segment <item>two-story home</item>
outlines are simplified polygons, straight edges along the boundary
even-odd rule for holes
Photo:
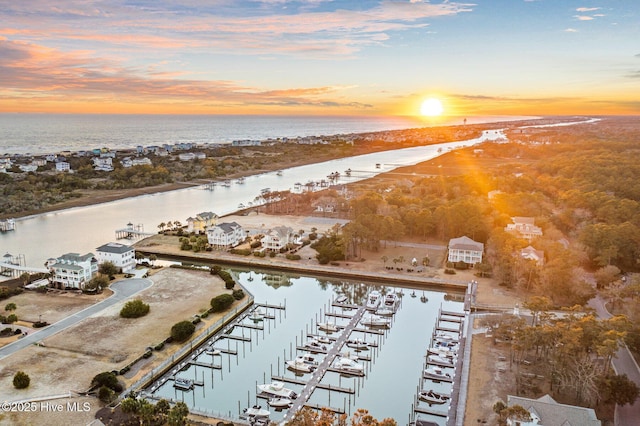
[[[193,232],[198,233],[205,232],[207,228],[215,225],[218,217],[215,213],[211,212],[202,212],[197,214],[195,218],[191,217],[187,218],[187,232]]]
[[[262,247],[268,250],[274,251],[278,251],[290,244],[294,243],[295,234],[293,228],[284,226],[277,226],[267,231],[261,241]]]
[[[535,249],[533,246],[529,245],[529,246],[520,250],[520,256],[524,259],[534,261],[538,265],[542,265],[544,262],[544,251]]]
[[[466,236],[463,236],[458,238],[454,238],[449,241],[448,248],[448,262],[456,263],[461,261],[472,265],[482,262],[484,248],[484,244],[477,242]]]
[[[119,243],[113,242],[101,246],[96,249],[96,255],[99,265],[105,262],[110,262],[112,263],[123,272],[127,272],[133,270],[136,266],[135,251],[133,247]]]
[[[51,272],[50,282],[54,287],[61,288],[83,289],[86,283],[97,273],[98,267],[98,262],[93,253],[89,253],[82,255],[75,253],[68,253],[54,259],[50,259],[47,263],[47,266]]]
[[[513,224],[509,224],[505,227],[505,231],[515,233],[522,238],[526,239],[529,241],[536,237],[543,236],[542,228],[535,226],[535,219],[532,217],[512,217]]]
[[[239,244],[244,240],[246,236],[242,226],[235,222],[226,223],[221,223],[207,229],[207,238],[209,243],[213,248],[220,249],[226,249],[237,246]]]

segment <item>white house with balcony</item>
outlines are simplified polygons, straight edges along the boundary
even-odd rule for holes
[[[541,266],[544,262],[544,251],[535,249],[533,246],[529,245],[529,246],[520,250],[520,255],[523,259],[532,261]]]
[[[463,262],[474,265],[474,264],[482,262],[484,248],[484,244],[477,242],[466,236],[463,236],[458,238],[454,238],[449,241],[448,248],[448,261],[454,263],[459,262]]]
[[[197,233],[204,232],[210,227],[214,226],[218,218],[218,215],[214,213],[209,211],[210,212],[202,212],[198,214],[194,217],[190,217],[186,219],[187,225],[187,231]]]
[[[70,163],[64,161],[60,161],[55,163],[56,171],[61,172],[68,172],[71,170]]]
[[[207,238],[209,243],[213,248],[220,249],[227,249],[238,245],[243,242],[246,237],[245,232],[241,225],[235,222],[224,222],[207,229]]]
[[[267,231],[261,241],[262,247],[268,250],[274,251],[278,251],[290,244],[294,243],[295,234],[293,228],[284,226],[277,226]]]
[[[62,288],[83,289],[86,283],[97,273],[98,267],[98,262],[93,253],[89,253],[82,255],[75,253],[67,253],[55,259],[51,259],[47,262],[47,266],[51,272],[50,282],[54,287]]]
[[[96,248],[96,255],[99,265],[106,262],[110,262],[124,273],[131,271],[136,267],[135,251],[133,247],[124,244],[113,242],[111,242]]]

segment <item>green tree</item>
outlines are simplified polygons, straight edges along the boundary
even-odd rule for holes
[[[115,266],[116,265],[112,262],[108,261],[101,263],[98,269],[98,272],[102,274],[110,277],[115,275],[119,272],[119,268]]]
[[[91,292],[101,292],[105,288],[109,286],[109,278],[104,275],[98,274],[84,285],[84,291]]]
[[[30,378],[26,373],[22,371],[17,371],[19,372],[16,372],[13,378],[13,386],[17,389],[24,389],[30,386]]]
[[[167,419],[167,424],[170,426],[183,426],[187,424],[187,417],[189,413],[188,406],[182,402],[178,402],[171,408],[168,414]]]
[[[605,377],[599,387],[600,391],[600,396],[604,401],[606,403],[613,403],[619,405],[634,404],[640,394],[640,389],[636,383],[632,381],[624,374],[622,375],[613,375]]]
[[[174,340],[178,342],[182,342],[188,339],[195,331],[195,325],[191,322],[186,320],[177,323],[172,326],[171,331],[171,336]]]
[[[150,310],[150,306],[139,299],[136,299],[131,301],[126,302],[120,312],[120,316],[123,318],[138,318],[143,316],[147,314]]]
[[[219,312],[224,311],[230,307],[233,303],[235,299],[232,295],[228,294],[222,294],[211,299],[210,303],[212,312]]]

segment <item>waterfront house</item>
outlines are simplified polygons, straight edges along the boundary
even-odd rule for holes
[[[246,237],[245,231],[243,230],[242,226],[235,222],[226,223],[221,223],[207,229],[207,238],[209,243],[213,248],[220,249],[226,249],[234,247],[243,242]]]
[[[289,244],[293,244],[295,236],[293,228],[285,226],[277,226],[267,231],[261,241],[262,247],[268,250],[274,251],[278,251],[284,248]]]
[[[146,165],[150,166],[152,165],[152,161],[148,158],[146,157],[142,157],[140,158],[135,158],[131,160],[131,165],[133,166]]]
[[[526,239],[529,241],[536,237],[543,236],[542,228],[535,226],[535,219],[532,217],[512,217],[513,224],[509,224],[505,227],[505,231],[515,233],[522,238]]]
[[[103,171],[108,172],[113,171],[112,157],[98,157],[93,159],[94,166],[94,170],[99,171]]]
[[[458,238],[454,238],[449,241],[448,248],[448,262],[456,263],[457,262],[464,262],[472,265],[482,262],[484,248],[484,244],[477,242],[466,236],[463,236]]]
[[[507,407],[518,405],[529,411],[532,420],[529,422],[507,418],[507,425],[514,426],[601,426],[601,421],[597,418],[594,409],[558,403],[552,397],[547,394],[537,399],[533,399],[508,395],[507,400]]]
[[[196,233],[205,232],[207,228],[215,225],[218,217],[215,213],[211,212],[202,212],[197,214],[195,218],[191,217],[187,218],[187,231]]]
[[[98,262],[93,253],[88,253],[84,255],[80,255],[77,253],[67,253],[55,259],[51,259],[46,263],[51,273],[50,281],[53,287],[68,289],[83,289],[86,283],[97,273],[98,267]]]
[[[15,230],[15,220],[13,219],[2,219],[4,220],[0,220],[0,232],[4,232],[11,231]]]
[[[60,161],[55,163],[56,169],[56,171],[61,172],[68,172],[71,170],[70,165],[70,163],[64,161]]]
[[[134,247],[119,243],[111,242],[96,248],[96,255],[99,265],[105,262],[111,262],[120,270],[125,273],[135,269],[136,263]]]
[[[38,168],[38,166],[33,164],[21,164],[18,166],[21,171],[26,173],[31,172],[36,172]]]
[[[182,153],[178,155],[179,160],[182,161],[190,161],[195,159],[195,154],[190,152],[185,152],[187,153]]]

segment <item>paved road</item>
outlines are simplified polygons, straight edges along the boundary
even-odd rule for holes
[[[57,333],[78,323],[86,318],[91,316],[107,308],[128,298],[149,287],[153,284],[151,280],[143,278],[134,278],[132,279],[124,280],[114,283],[109,287],[115,293],[108,298],[85,309],[63,319],[51,325],[33,332],[26,336],[10,344],[0,348],[0,360],[28,346],[41,341]]]
[[[619,349],[612,363],[617,374],[626,374],[629,379],[640,386],[640,370],[625,344]],[[615,421],[615,426],[637,426],[640,422],[640,401],[637,399],[634,405],[616,406]],[[606,319],[612,316],[607,310],[605,306],[605,302],[598,296],[589,302],[589,306],[595,309],[598,317]]]

